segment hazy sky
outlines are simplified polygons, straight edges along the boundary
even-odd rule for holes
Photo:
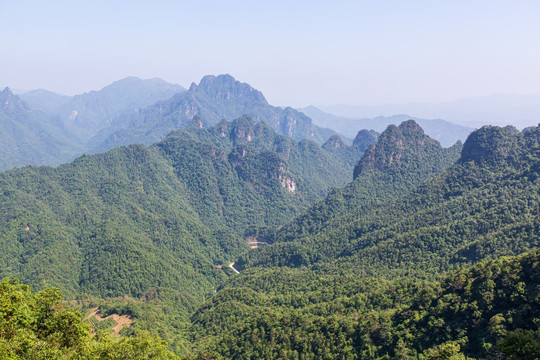
[[[540,1],[455,0],[451,1],[292,1],[113,1],[48,1],[0,0],[0,30],[2,35],[0,61],[0,85],[20,89],[44,88],[69,95],[100,88],[114,81],[131,75],[143,78],[156,77],[188,87],[206,74],[228,73],[262,91],[271,104],[301,106],[312,104],[376,104],[394,102],[439,102],[462,97],[500,93],[540,94]]]

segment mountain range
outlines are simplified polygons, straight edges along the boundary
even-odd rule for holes
[[[80,151],[102,153],[83,155],[59,166],[28,166],[0,172],[0,277],[0,358],[69,358],[260,359],[537,359],[540,355],[539,271],[540,221],[540,126],[524,128],[484,126],[446,148],[411,118],[380,130],[350,131],[352,141],[315,125],[309,117],[294,109],[269,106],[261,93],[227,75],[207,76],[186,90],[155,80],[126,79],[98,92],[67,98],[42,91],[28,94],[35,108],[7,89],[0,93],[0,116],[6,141],[1,150],[9,168],[22,153],[28,161],[61,162]],[[178,90],[175,94],[142,107],[145,90],[159,97]],[[460,132],[447,123],[428,121],[453,136]]]
[[[204,126],[211,126],[223,119],[234,119],[244,115],[249,115],[256,121],[264,121],[280,134],[285,135],[297,140],[309,139],[322,143],[335,132],[315,126],[309,117],[291,108],[284,109],[269,105],[261,92],[244,83],[239,82],[229,75],[218,76],[205,76],[198,85],[193,83],[187,92],[178,94],[170,99],[157,103],[140,111],[127,113],[114,119],[110,127],[103,130],[90,142],[93,146],[94,151],[101,151],[121,145],[136,143],[150,144],[162,138],[172,130],[184,127],[197,115],[201,117]]]
[[[198,85],[192,84],[188,91],[178,85],[170,84],[158,79],[143,80],[133,77],[120,80],[100,90],[70,97],[60,95],[44,90],[30,91],[17,96],[7,89],[5,102],[13,102],[8,106],[18,110],[8,116],[4,113],[6,122],[15,123],[34,109],[33,123],[16,125],[26,127],[10,142],[32,143],[32,147],[20,145],[6,147],[1,169],[30,164],[56,165],[72,160],[76,155],[106,151],[118,146],[138,143],[149,145],[164,138],[169,132],[187,126],[196,115],[200,116],[204,126],[213,126],[223,119],[232,120],[247,114],[257,121],[264,121],[281,134],[289,136],[297,140],[310,139],[321,144],[336,132],[315,126],[309,117],[291,108],[280,108],[269,105],[261,92],[244,83],[239,82],[229,75],[205,76]],[[6,125],[3,130],[6,138],[11,125]],[[41,154],[56,153],[56,157],[50,158]],[[61,134],[66,139],[57,139]],[[25,104],[19,107],[14,103]]]
[[[352,137],[359,131],[363,129],[371,129],[380,132],[390,125],[398,125],[403,122],[409,120],[415,120],[424,130],[430,137],[438,141],[445,147],[450,147],[458,141],[465,141],[466,137],[475,129],[439,119],[423,119],[405,114],[388,116],[378,116],[374,118],[352,118],[334,115],[325,112],[313,106],[300,109],[299,110],[311,118],[315,124],[322,127],[326,127],[335,131],[346,137]]]
[[[381,116],[391,116],[397,114],[408,114],[414,117],[432,119],[443,119],[467,127],[479,128],[484,125],[511,125],[521,128],[538,125],[540,117],[540,94],[521,95],[517,94],[492,94],[494,95],[462,98],[453,101],[438,103],[419,103],[397,104],[369,105],[364,106],[348,105],[318,106],[322,111],[349,118],[371,118]]]
[[[156,285],[187,291],[192,296],[210,291],[226,274],[214,267],[237,257],[247,246],[243,239],[251,228],[278,226],[324,196],[331,188],[344,185],[350,180],[355,160],[366,150],[357,146],[338,148],[330,146],[322,147],[308,140],[298,142],[277,133],[263,122],[254,123],[250,117],[242,117],[232,122],[222,121],[208,129],[200,128],[201,121],[198,117],[184,130],[178,130],[152,146],[134,145],[118,148],[102,154],[81,156],[71,163],[54,168],[48,167],[14,169],[0,173],[1,207],[7,215],[0,220],[2,246],[0,276],[15,276],[38,288],[53,284],[69,294],[84,292],[104,297],[121,295],[140,296]],[[148,270],[155,275],[142,277]]]
[[[64,127],[62,121],[57,117],[52,117],[38,110],[33,110],[23,101],[11,92],[10,88],[5,88],[0,94],[0,170],[29,165],[39,165],[44,164],[57,165],[70,159],[83,151],[84,147],[79,144]]]

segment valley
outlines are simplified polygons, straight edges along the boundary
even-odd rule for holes
[[[206,76],[187,90],[158,80],[123,79],[99,91],[68,98],[37,91],[18,98],[8,88],[2,92],[1,118],[32,138],[16,136],[0,158],[5,170],[0,175],[0,277],[4,279],[0,288],[0,317],[0,354],[5,358],[114,358],[131,358],[214,359],[493,359],[538,355],[540,211],[540,126],[519,131],[512,127],[484,126],[474,131],[445,124],[436,135],[446,134],[445,147],[412,118],[374,130],[360,128],[346,137],[316,125],[309,117],[293,109],[270,106],[260,92],[228,75]],[[27,163],[17,163],[14,151],[25,148]],[[533,344],[521,350],[511,346],[518,340]],[[31,134],[29,130],[39,123],[43,130]],[[421,124],[442,125],[424,119]]]

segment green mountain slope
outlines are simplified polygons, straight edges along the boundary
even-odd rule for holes
[[[283,247],[287,248],[299,246],[303,240],[293,241],[312,236],[327,227],[334,228],[341,218],[358,208],[364,209],[402,197],[423,182],[445,170],[457,161],[462,145],[457,143],[453,148],[444,149],[435,141],[428,137],[413,120],[402,123],[399,127],[391,125],[378,137],[378,142],[368,148],[362,158],[356,164],[354,172],[355,179],[344,188],[334,190],[323,200],[314,205],[301,215],[281,228],[272,238],[273,242],[294,242]],[[258,256],[266,256],[255,252],[246,255],[246,259],[240,259],[239,266],[249,261],[247,257],[254,259]],[[291,255],[296,256],[294,250],[281,257],[284,262]],[[274,252],[274,248],[265,251]]]
[[[277,359],[281,358],[296,359],[432,359],[491,358],[502,358],[504,346],[497,348],[496,344],[510,335],[514,338],[524,333],[511,333],[518,329],[531,332],[537,328],[540,317],[539,297],[540,265],[540,252],[536,250],[520,256],[481,263],[467,269],[461,269],[438,282],[430,283],[412,279],[386,280],[374,278],[362,278],[353,273],[345,275],[320,275],[312,271],[291,269],[249,270],[233,279],[210,300],[203,305],[192,318],[192,341],[202,348],[211,349],[229,359],[248,359],[252,358]],[[523,336],[529,336],[529,355],[539,354],[540,338],[526,332]]]
[[[294,266],[309,265],[324,262],[321,266],[330,269],[337,265],[354,268],[365,274],[430,276],[466,264],[503,255],[514,255],[538,246],[539,233],[540,185],[538,174],[540,167],[540,126],[521,133],[511,128],[485,127],[471,134],[465,143],[459,162],[440,175],[426,182],[400,199],[387,203],[359,206],[348,212],[335,217],[321,227],[316,227],[312,233],[308,232],[290,242],[278,243],[248,254],[242,261],[242,266],[269,266],[273,264]],[[365,164],[371,165],[369,151],[360,162],[361,174]],[[322,223],[307,218],[307,222]],[[384,164],[376,160],[373,164]]]
[[[0,276],[17,277],[39,289],[49,286],[56,286],[69,295],[86,293],[101,297],[127,295],[139,297],[153,287],[172,288],[198,300],[228,277],[226,272],[215,267],[237,257],[248,248],[242,237],[249,226],[278,226],[323,196],[331,187],[340,186],[347,182],[352,171],[351,148],[327,150],[309,141],[296,142],[275,132],[263,123],[254,124],[250,118],[242,118],[229,123],[224,121],[211,129],[200,129],[195,122],[187,130],[179,130],[153,146],[134,145],[91,156],[83,156],[58,168],[42,167],[11,170],[0,174],[0,207],[6,216],[0,219]]]

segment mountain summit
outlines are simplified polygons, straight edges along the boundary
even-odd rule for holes
[[[203,77],[198,86],[194,83],[191,84],[189,91],[217,101],[225,102],[241,98],[246,101],[268,105],[267,101],[261,92],[255,89],[248,84],[239,82],[235,78],[228,74],[218,76],[210,75]]]
[[[163,138],[171,131],[188,126],[195,116],[200,116],[202,122],[205,127],[210,127],[217,124],[223,119],[232,120],[248,114],[255,122],[263,121],[280,134],[289,136],[296,140],[307,139],[313,140],[321,144],[332,135],[333,131],[320,128],[314,125],[309,117],[289,107],[284,109],[269,105],[261,92],[255,89],[248,84],[240,82],[230,75],[225,74],[217,76],[210,75],[203,77],[198,85],[193,83],[187,92],[177,94],[171,98],[157,103],[139,111],[121,115],[113,120],[111,128],[104,130],[92,140],[94,151],[103,151],[121,145],[136,143],[150,144]]]
[[[355,178],[362,172],[369,170],[380,170],[392,166],[392,164],[399,160],[407,161],[413,154],[417,155],[421,153],[430,153],[434,148],[441,149],[440,144],[426,135],[421,127],[413,120],[408,120],[398,126],[390,125],[380,136],[377,143],[370,146],[366,151],[364,155],[359,161],[354,171]]]
[[[0,112],[1,112],[10,117],[17,117],[22,114],[30,112],[31,110],[26,103],[17,96],[13,94],[9,87],[6,87],[4,90],[0,91]]]

